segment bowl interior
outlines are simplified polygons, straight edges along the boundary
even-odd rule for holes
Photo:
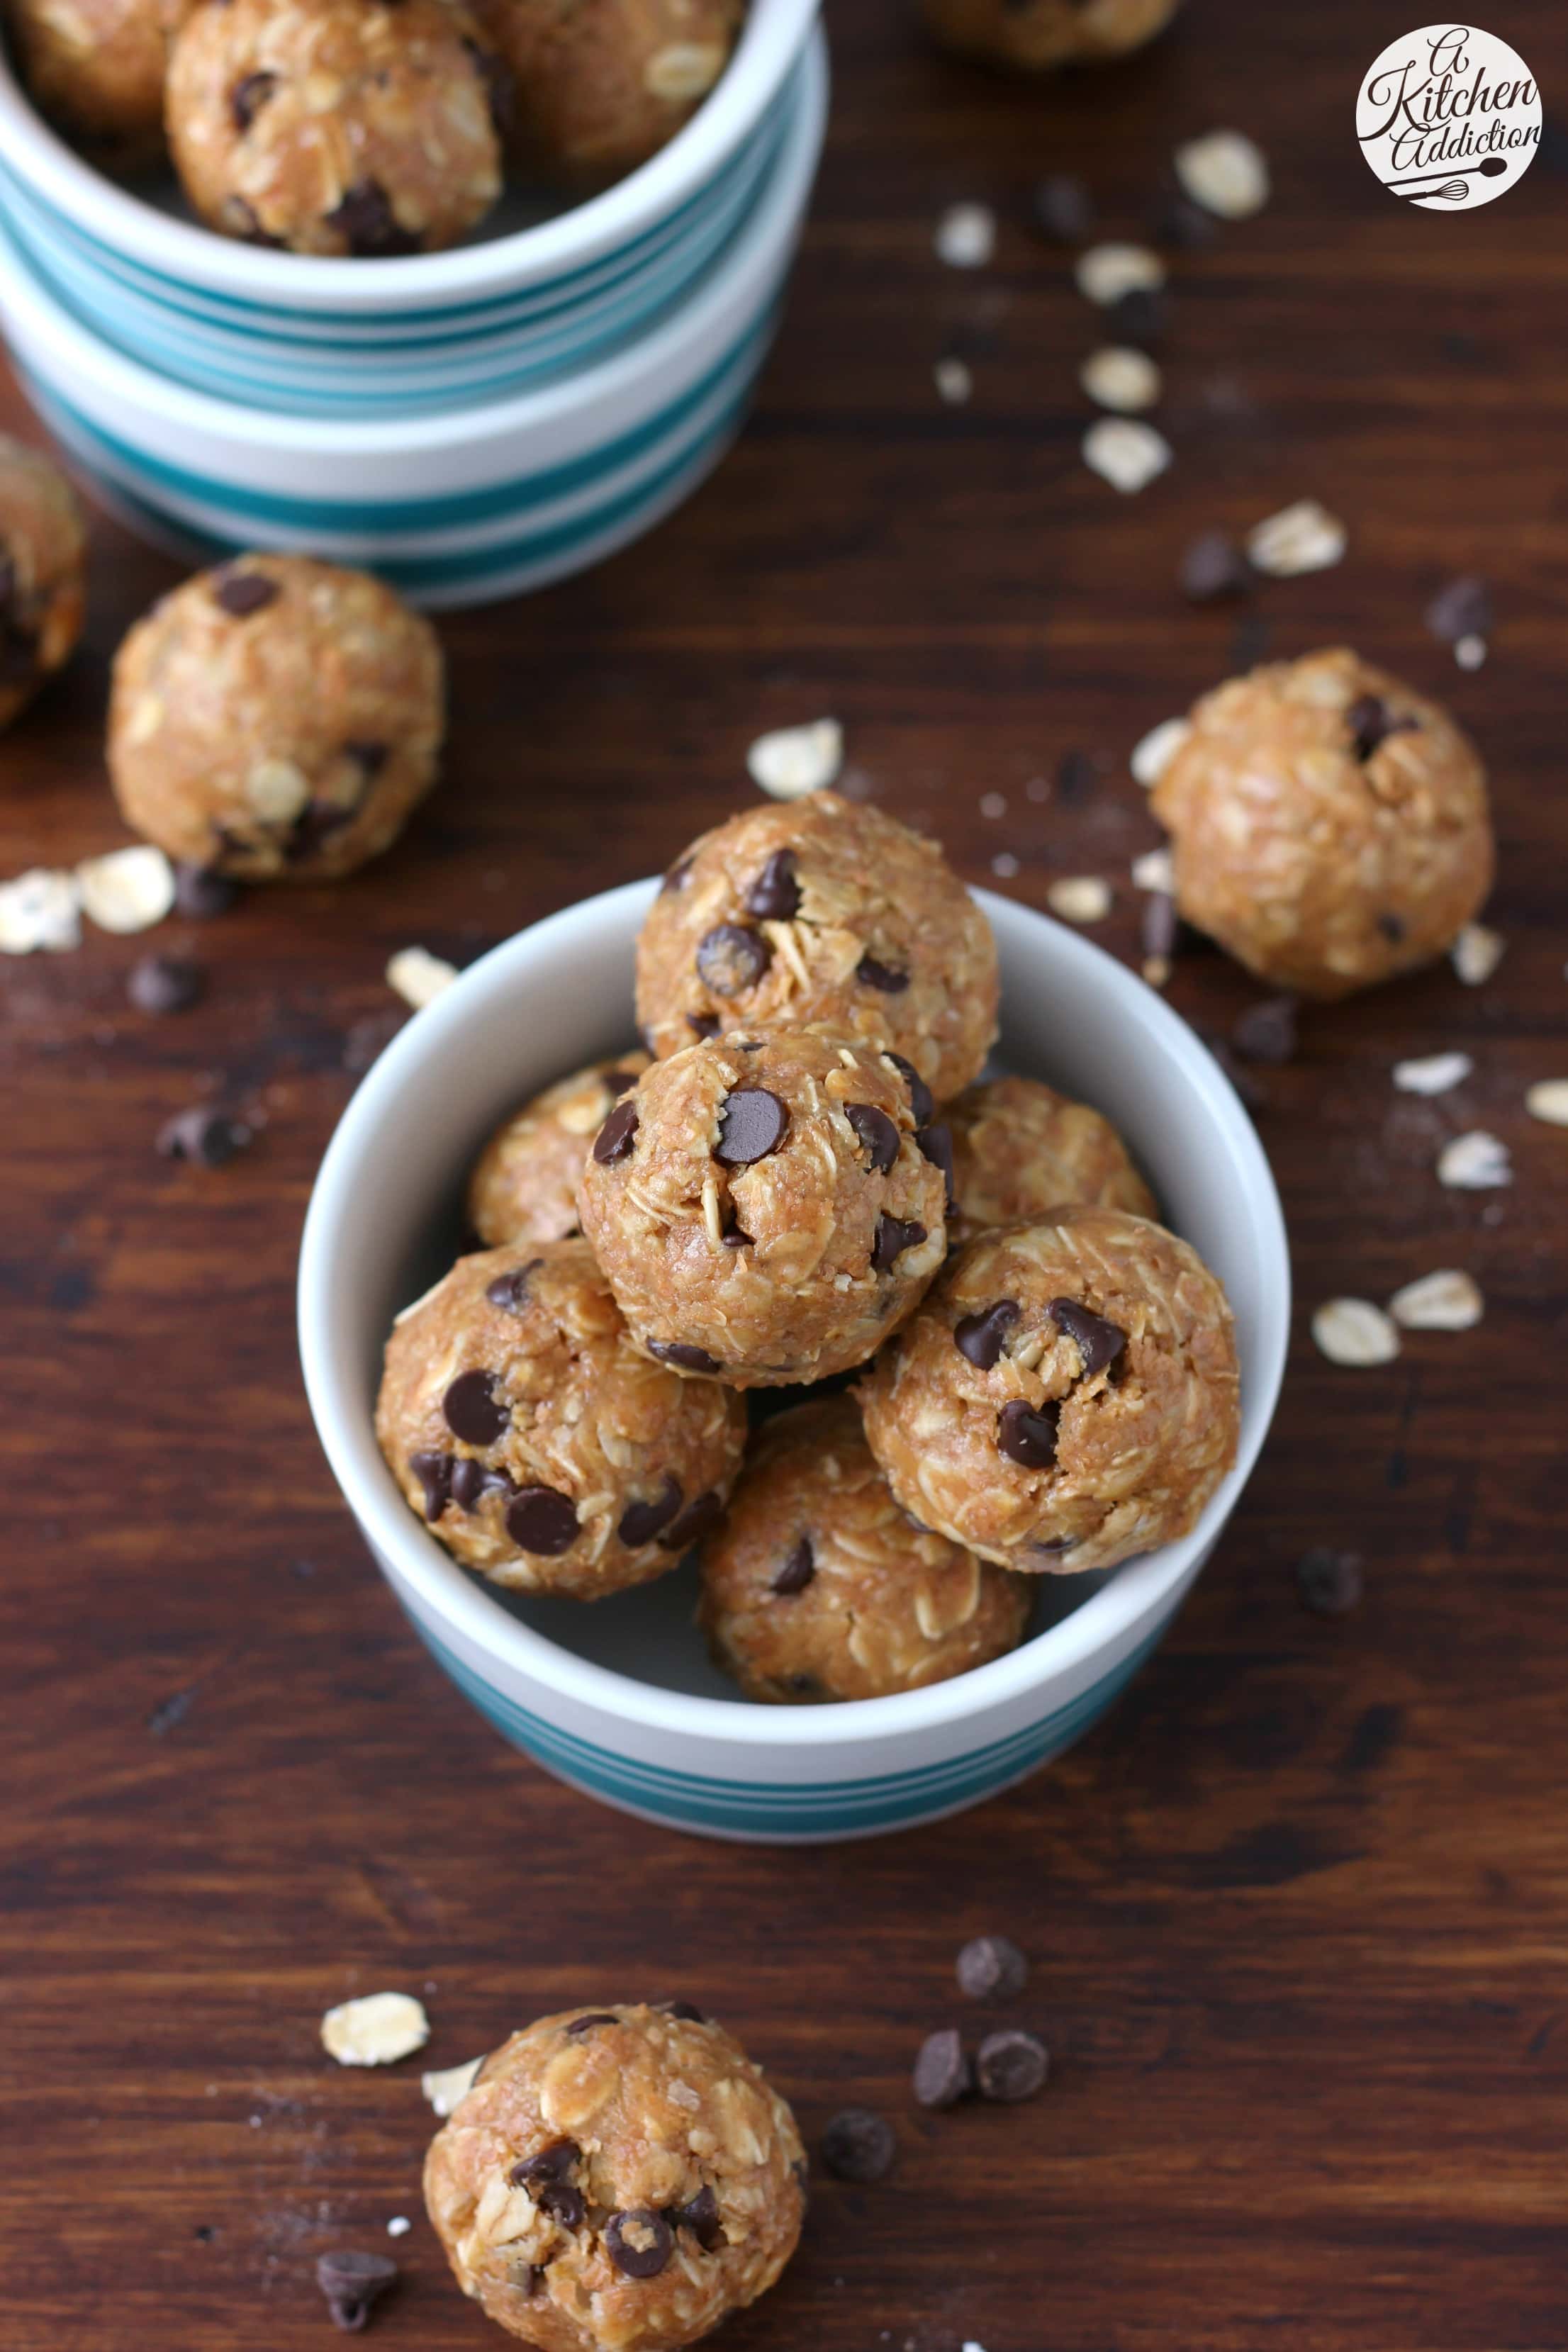
[[[378,1549],[395,1550],[400,1572],[466,1580],[500,1633],[511,1617],[562,1652],[652,1688],[746,1706],[710,1663],[692,1621],[695,1590],[690,1569],[590,1607],[503,1593],[458,1570],[408,1511],[375,1446],[372,1421],[383,1343],[395,1314],[445,1273],[460,1244],[465,1171],[493,1126],[524,1098],[580,1064],[631,1045],[634,937],[654,883],[604,894],[534,927],[486,957],[395,1040],[350,1107],[324,1164],[308,1228],[301,1277],[301,1330],[313,1404],[334,1468]],[[1030,910],[981,893],[997,936],[1004,985],[999,1065],[1044,1079],[1100,1108],[1122,1132],[1161,1200],[1167,1221],[1190,1240],[1225,1284],[1237,1316],[1245,1425],[1239,1467],[1194,1536],[1108,1577],[1040,1577],[1031,1642],[1121,1578],[1180,1573],[1212,1533],[1260,1444],[1277,1392],[1288,1320],[1288,1278],[1278,1200],[1258,1140],[1228,1083],[1194,1034],[1152,992],[1089,942]]]

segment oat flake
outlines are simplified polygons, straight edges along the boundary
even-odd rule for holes
[[[390,959],[385,971],[387,984],[415,1010],[424,1009],[457,980],[457,968],[421,947],[412,946],[397,952]]]
[[[933,239],[936,255],[944,264],[956,268],[977,268],[990,263],[995,247],[996,217],[988,206],[974,203],[963,203],[951,206],[940,218]]]
[[[1144,891],[1166,895],[1174,895],[1175,884],[1173,856],[1169,846],[1163,845],[1146,852],[1132,861],[1131,872],[1134,887]]]
[[[1145,488],[1169,467],[1173,454],[1169,444],[1154,427],[1129,418],[1109,417],[1097,421],[1085,434],[1080,451],[1088,467],[1123,495],[1134,494]]]
[[[1240,132],[1222,128],[1176,148],[1174,167],[1185,194],[1205,210],[1221,218],[1237,221],[1256,215],[1268,200],[1269,180],[1266,160],[1256,143]]]
[[[1446,1186],[1455,1189],[1488,1189],[1509,1185],[1513,1179],[1508,1146],[1486,1130],[1472,1130],[1451,1139],[1439,1154],[1436,1165],[1438,1179]]]
[[[1484,1300],[1479,1286],[1468,1274],[1457,1269],[1440,1269],[1404,1286],[1389,1301],[1389,1311],[1395,1322],[1406,1328],[1457,1330],[1468,1328],[1479,1323],[1484,1311]]]
[[[1272,577],[1295,577],[1334,566],[1346,552],[1347,536],[1344,525],[1314,499],[1297,502],[1262,521],[1247,535],[1247,557],[1257,570]]]
[[[1103,919],[1110,912],[1112,903],[1112,893],[1109,885],[1102,877],[1091,876],[1064,877],[1053,882],[1047,890],[1047,901],[1052,911],[1062,919],[1079,924],[1091,924]]]
[[[1162,394],[1161,369],[1145,352],[1130,347],[1107,346],[1090,354],[1081,366],[1079,378],[1086,394],[1100,406],[1120,413],[1138,412],[1155,406]]]
[[[1370,1301],[1354,1297],[1332,1298],[1318,1308],[1311,1320],[1312,1337],[1321,1352],[1331,1362],[1345,1367],[1369,1368],[1393,1360],[1401,1351],[1398,1332],[1389,1316]]]
[[[825,718],[810,724],[771,731],[755,740],[747,751],[747,766],[753,782],[773,798],[790,801],[832,785],[840,772],[843,757],[843,730],[838,721]]]
[[[1453,967],[1461,982],[1471,986],[1483,984],[1496,971],[1505,951],[1506,943],[1500,934],[1482,924],[1471,922],[1462,927],[1450,951]]]
[[[948,356],[938,360],[933,370],[933,379],[939,397],[948,404],[963,405],[970,400],[973,390],[972,372],[963,360],[955,356]]]
[[[1110,307],[1130,291],[1159,289],[1164,283],[1167,272],[1160,256],[1147,247],[1127,243],[1105,242],[1089,247],[1079,256],[1074,270],[1077,286],[1086,299],[1100,307]]]
[[[1473,1067],[1472,1057],[1462,1052],[1453,1051],[1423,1057],[1404,1060],[1394,1066],[1393,1081],[1398,1090],[1430,1097],[1447,1092],[1468,1076]]]
[[[1184,717],[1174,717],[1159,723],[1142,738],[1131,753],[1130,767],[1135,781],[1147,789],[1152,789],[1192,733],[1192,723]]]
[[[112,933],[131,935],[163,921],[174,903],[175,881],[173,866],[163,850],[151,845],[138,845],[81,862],[76,868],[76,880],[82,909],[98,927]]]
[[[473,2084],[487,2053],[481,2053],[472,2060],[444,2070],[426,2071],[420,2079],[423,2095],[439,2118],[448,2117]]]
[[[0,952],[19,956],[38,950],[65,952],[79,946],[81,935],[79,896],[75,877],[65,871],[34,867],[0,887]]]
[[[1489,650],[1487,639],[1477,634],[1468,634],[1456,641],[1453,648],[1454,659],[1461,669],[1470,673],[1479,670],[1486,661]]]
[[[422,2004],[411,1995],[388,1991],[354,1999],[329,2010],[321,2019],[321,2036],[325,2049],[340,2064],[365,2066],[393,2063],[424,2046],[429,2036],[428,2020]]]
[[[1568,1077],[1539,1081],[1531,1086],[1526,1094],[1525,1104],[1530,1115],[1539,1120],[1557,1127],[1568,1127]]]

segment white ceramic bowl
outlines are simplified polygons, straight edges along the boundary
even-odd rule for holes
[[[502,1732],[560,1778],[625,1810],[690,1831],[745,1839],[807,1842],[866,1834],[965,1807],[1024,1777],[1070,1743],[1110,1702],[1160,1639],[1196,1576],[1258,1456],[1277,1400],[1289,1325],[1289,1259],[1278,1195],[1253,1128],[1211,1055],[1155,993],[1082,937],[1016,904],[981,894],[997,937],[1003,977],[1002,1061],[1095,1103],[1121,1129],[1157,1190],[1167,1215],[1224,1280],[1235,1310],[1243,1375],[1240,1458],[1191,1536],[1100,1579],[1039,1578],[1038,1631],[1015,1654],[944,1685],[888,1698],[821,1707],[772,1708],[742,1701],[708,1662],[693,1623],[690,1570],[592,1607],[502,1594],[458,1567],[408,1508],[378,1452],[372,1420],[383,1345],[394,1314],[444,1271],[458,1244],[464,1171],[489,1130],[518,1101],[569,1068],[630,1043],[634,937],[656,885],[640,882],[591,899],[532,927],[482,959],[404,1030],[370,1073],[342,1118],[320,1171],[304,1233],[299,1289],[301,1354],[310,1403],[329,1460],[371,1548],[416,1629],[455,1681]]]

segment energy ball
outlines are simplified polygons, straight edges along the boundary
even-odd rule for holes
[[[856,1402],[843,1395],[794,1407],[768,1423],[748,1460],[722,1527],[703,1544],[701,1621],[717,1660],[752,1698],[774,1703],[879,1697],[951,1678],[1013,1650],[1022,1637],[1033,1594],[1026,1580],[982,1562],[942,1536],[915,1527],[895,1502],[865,1440]]]
[[[452,0],[208,0],[189,17],[174,43],[167,86],[167,126],[174,163],[192,205],[210,227],[234,237],[320,256],[389,257],[450,247],[488,213],[502,190],[501,133],[510,83],[476,18]]]
[[[1158,781],[1152,805],[1171,834],[1179,910],[1261,977],[1312,997],[1336,998],[1428,961],[1444,950],[1486,899],[1493,879],[1494,852],[1484,769],[1471,742],[1440,707],[1342,647],[1263,667],[1224,684],[1194,706],[1192,732]]]
[[[1126,1209],[1144,1217],[1156,1215],[1156,1203],[1113,1127],[1094,1109],[1068,1098],[1039,1080],[1009,1076],[971,1087],[943,1111],[952,1135],[956,1209],[949,1221],[950,1239],[961,1244],[984,1229],[1036,1220],[1059,1205],[1079,1204]]]
[[[1235,1459],[1239,1428],[1237,1370],[1231,1314],[1222,1288],[1189,1245],[1153,1223],[1121,1210],[1080,1206],[1045,1221],[982,1234],[960,1253],[861,1388],[867,1437],[898,1501],[918,1518],[986,1559],[1028,1572],[1102,1570],[1188,1532]]]
[[[1157,35],[1174,16],[1181,0],[921,0],[927,26],[942,47],[1019,71],[1041,71],[1081,62],[1103,61],[1139,47]]]
[[[177,859],[247,881],[328,878],[345,874],[388,847],[435,779],[444,727],[444,664],[435,631],[375,578],[300,557],[249,554],[188,582],[159,604],[124,639],[114,663],[107,752],[112,784],[127,822]]]
[[[47,678],[65,664],[79,640],[85,614],[87,534],[81,510],[68,482],[47,458],[7,436],[0,435],[0,730],[9,725],[32,699]]]
[[[860,1364],[912,1308],[945,1255],[945,1180],[918,1138],[909,1085],[891,1055],[873,1045],[813,1031],[779,1030],[703,1042],[655,1065],[613,1111],[591,1150],[579,1196],[581,1222],[639,1346],[660,1361],[744,1389],[816,1381]]]
[[[685,2002],[570,2010],[532,2023],[487,2057],[474,2084],[430,2145],[423,2178],[426,2207],[461,2288],[496,2322],[542,2352],[678,2352],[772,2287],[796,2247],[804,2217],[805,2158],[792,2112],[735,2040]]]
[[[556,179],[602,181],[622,175],[658,152],[681,127],[721,77],[731,54],[744,12],[740,0],[481,0],[483,19],[512,75],[518,95],[515,143],[524,166]]]
[[[399,1316],[388,1343],[376,1414],[377,1440],[407,1501],[457,1559],[503,1586],[593,1600],[658,1577],[718,1518],[742,1457],[746,1416],[739,1400],[714,1384],[688,1382],[635,1350],[605,1280],[582,1240],[519,1244],[462,1257],[440,1284]]]
[[[470,1176],[468,1197],[468,1220],[481,1240],[491,1246],[515,1241],[556,1241],[579,1232],[576,1193],[591,1142],[617,1102],[651,1064],[647,1053],[635,1049],[582,1069],[536,1096],[504,1121],[489,1140]]]
[[[637,947],[637,1015],[652,1050],[662,1057],[700,1038],[750,1024],[828,1024],[848,1039],[876,1040],[903,1056],[941,1102],[976,1077],[995,1034],[998,986],[995,946],[986,919],[936,845],[876,809],[820,791],[797,803],[749,809],[700,838],[670,869],[645,923]]]
[[[164,148],[163,110],[169,45],[193,0],[6,0],[5,23],[23,78],[38,108],[101,168],[130,175],[157,162]]]

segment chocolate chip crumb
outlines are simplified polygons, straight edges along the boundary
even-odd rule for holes
[[[175,868],[175,907],[182,915],[194,919],[211,919],[229,910],[237,894],[236,883],[215,868],[183,860]]]
[[[214,1168],[226,1164],[249,1143],[252,1133],[244,1124],[216,1110],[198,1106],[176,1115],[162,1127],[155,1140],[159,1156],[197,1162]]]
[[[884,2118],[868,2108],[851,2106],[835,2114],[824,2130],[821,2142],[822,2159],[828,2171],[840,2179],[865,2184],[879,2181],[889,2173],[895,2159],[897,2144],[893,2130]]]
[[[1294,1059],[1298,1047],[1297,1000],[1285,994],[1260,1002],[1246,1010],[1233,1024],[1230,1039],[1237,1053],[1248,1061],[1280,1066]]]
[[[912,2092],[919,2105],[938,2110],[949,2108],[972,2093],[974,2086],[973,2068],[956,2029],[941,2029],[926,2037],[917,2055],[912,2074]]]
[[[1294,1570],[1298,1591],[1303,1604],[1313,1613],[1328,1617],[1345,1615],[1355,1609],[1363,1599],[1364,1588],[1363,1563],[1358,1554],[1328,1547],[1313,1547],[1301,1556]]]
[[[1095,228],[1095,209],[1088,187],[1080,178],[1069,173],[1053,173],[1039,181],[1032,194],[1031,207],[1035,224],[1043,236],[1056,244],[1074,246],[1087,242]]]
[[[398,2266],[390,2257],[378,2253],[344,2250],[321,2254],[316,2264],[317,2284],[327,2301],[332,2323],[342,2332],[361,2332],[368,2324],[373,2307],[394,2284],[398,2275]]]
[[[984,2000],[1014,1999],[1022,1992],[1027,1981],[1028,1965],[1020,1948],[1005,1937],[987,1934],[966,1942],[957,1956],[955,1969],[960,1990],[970,1999]]]
[[[975,2060],[976,2083],[982,2097],[1004,2103],[1016,2103],[1032,2097],[1043,2087],[1048,2070],[1048,2056],[1045,2046],[1034,2036],[1019,2030],[1010,2029],[990,2035],[980,2044]]]
[[[803,1534],[795,1544],[772,1580],[771,1591],[779,1597],[793,1597],[805,1591],[813,1580],[816,1572],[814,1549],[809,1537]]]
[[[1425,615],[1427,627],[1441,642],[1454,644],[1471,635],[1484,639],[1490,635],[1494,618],[1491,594],[1486,581],[1477,575],[1462,575],[1449,582],[1429,603]]]
[[[1169,301],[1162,291],[1148,288],[1133,288],[1123,293],[1106,309],[1105,316],[1120,340],[1140,346],[1161,342],[1169,326]]]
[[[138,1010],[153,1014],[167,1014],[189,1009],[200,1000],[205,989],[205,973],[200,966],[190,961],[151,953],[135,962],[127,977],[127,997]]]
[[[1183,593],[1194,603],[1215,602],[1245,594],[1253,584],[1254,575],[1240,546],[1221,530],[1209,530],[1190,542],[1183,554],[1177,578]]]

